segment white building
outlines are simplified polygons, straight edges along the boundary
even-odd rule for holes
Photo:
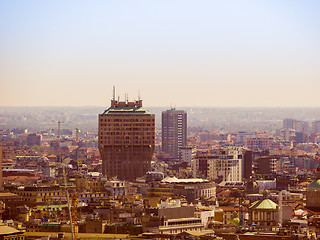
[[[180,149],[180,161],[183,162],[191,163],[192,159],[192,147],[183,147],[181,148]]]
[[[210,180],[214,180],[217,179],[222,178],[223,181],[230,182],[242,182],[242,173],[243,149],[235,147],[229,147],[227,148],[220,148],[212,150],[209,154],[201,154],[197,156],[194,160],[192,165],[194,174],[204,177]]]
[[[109,191],[111,196],[122,196],[127,195],[127,189],[126,182],[124,181],[115,180],[111,180],[111,181],[106,182],[104,186],[107,191]]]
[[[197,231],[202,232],[200,231],[204,230],[204,225],[201,220],[200,218],[179,218],[177,219],[171,219],[165,220],[163,226],[159,226],[159,232],[162,234],[178,234],[182,232],[189,231]]]
[[[238,140],[236,140],[238,145],[244,145],[246,139],[248,138],[252,138],[256,137],[256,134],[253,132],[238,132],[236,135],[236,139]]]

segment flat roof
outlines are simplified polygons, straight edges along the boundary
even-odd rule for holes
[[[3,235],[18,234],[22,234],[25,232],[21,231],[20,231],[12,227],[10,227],[2,223],[0,223],[0,236]]]
[[[107,114],[108,115],[128,114],[147,115],[151,115],[151,113],[149,111],[142,107],[137,108],[135,107],[110,107],[110,108],[106,110],[101,114],[103,115]]]

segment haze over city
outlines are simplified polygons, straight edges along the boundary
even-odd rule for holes
[[[115,85],[122,100],[127,92],[130,99],[137,99],[139,90],[146,106],[221,106],[236,107],[271,106],[275,107],[296,106],[319,106],[318,96],[320,69],[320,40],[319,1],[229,1],[0,1],[0,70],[1,86],[0,106],[108,106],[112,95],[112,86]]]
[[[320,1],[274,0],[165,0],[159,1],[99,0],[11,1],[0,0],[0,240],[202,240],[291,240],[320,239],[320,105],[318,100],[320,85]]]

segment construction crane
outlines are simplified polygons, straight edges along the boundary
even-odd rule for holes
[[[65,166],[63,166],[63,173],[65,189],[67,200],[67,204],[69,213],[69,217],[70,223],[72,240],[77,240],[78,227],[77,224],[77,203],[76,190],[73,197],[73,202],[72,206],[71,206],[68,189],[67,186],[67,180]],[[73,210],[72,208],[73,207]]]
[[[61,125],[62,124],[65,122],[63,120],[62,122],[59,116],[58,121],[54,120],[51,120],[50,122],[59,124],[58,125],[57,134],[57,138],[60,139]]]

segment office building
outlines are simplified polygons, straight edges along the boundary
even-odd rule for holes
[[[315,133],[320,133],[320,120],[316,120],[318,121],[313,121],[312,124],[312,132]]]
[[[286,129],[294,129],[296,128],[296,124],[297,120],[293,119],[283,119],[283,128]]]
[[[286,141],[291,141],[295,140],[295,136],[296,136],[295,132],[297,132],[293,129],[281,129],[280,134],[281,138]]]
[[[194,160],[192,165],[193,171],[194,176],[205,178],[211,180],[219,180],[229,182],[241,182],[242,180],[243,168],[242,170],[244,160],[243,159],[243,149],[234,147],[228,147],[226,148],[219,148],[211,150],[210,153],[198,153]]]
[[[252,176],[252,172],[253,156],[252,151],[248,150],[245,150],[243,155],[242,172],[242,178],[249,180]]]
[[[280,167],[280,161],[276,158],[272,156],[265,156],[257,159],[257,166],[256,173],[259,174],[264,174],[268,175],[274,173],[276,173],[277,169],[281,168]]]
[[[236,139],[237,139],[236,141],[237,145],[243,145],[245,144],[245,140],[249,138],[255,138],[256,136],[255,132],[238,132],[236,135]]]
[[[27,145],[30,146],[36,145],[40,146],[42,141],[42,136],[41,134],[37,134],[33,133],[34,134],[28,134],[27,137]]]
[[[192,161],[192,147],[183,147],[181,148],[180,149],[180,161],[183,162],[191,163]]]
[[[187,142],[187,113],[182,110],[178,110],[174,109],[163,111],[162,114],[162,151],[169,154],[172,158],[180,158],[180,148],[185,147]]]
[[[283,119],[283,128],[286,129],[293,129],[299,132],[307,132],[309,129],[309,123],[307,121],[291,119]]]
[[[250,150],[257,151],[262,150],[266,150],[270,149],[274,140],[273,138],[263,137],[256,137],[254,138],[246,138],[245,141],[245,148],[249,149]]]
[[[155,115],[151,113],[142,107],[142,100],[131,102],[127,100],[122,102],[113,98],[111,101],[111,107],[106,110],[101,114],[99,114],[99,149],[102,160],[102,173],[109,178],[117,177],[120,180],[125,180],[134,181],[137,177],[141,177],[145,175],[145,173],[151,170],[151,159],[154,151],[155,143]]]

